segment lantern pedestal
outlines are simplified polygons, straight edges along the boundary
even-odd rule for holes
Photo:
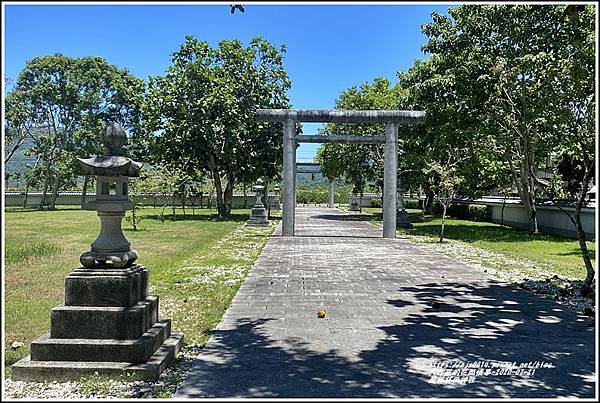
[[[113,270],[80,268],[72,272],[65,280],[65,304],[51,309],[51,332],[31,343],[31,355],[12,365],[12,379],[26,381],[52,380],[63,381],[76,380],[80,377],[96,373],[114,378],[123,376],[131,380],[155,380],[175,356],[182,346],[183,334],[171,334],[171,321],[158,319],[158,297],[148,295],[148,272],[145,267],[138,264],[127,268]]]

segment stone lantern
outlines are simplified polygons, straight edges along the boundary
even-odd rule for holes
[[[351,193],[349,199],[349,211],[360,211],[361,206],[360,205],[361,200],[360,199],[359,195],[357,195],[353,193]]]
[[[108,267],[121,268],[131,265],[138,257],[137,251],[130,249],[130,244],[125,238],[121,228],[121,223],[126,211],[134,208],[136,204],[128,198],[128,177],[138,177],[142,164],[122,155],[122,147],[127,141],[126,134],[118,124],[114,123],[106,128],[104,139],[106,146],[104,155],[85,159],[78,158],[82,171],[87,175],[93,175],[97,176],[96,200],[91,201],[86,204],[85,209],[97,211],[101,222],[101,228],[99,236],[91,245],[91,250],[82,254],[79,260],[85,268],[101,267]]]
[[[125,211],[134,207],[134,203],[128,199],[128,177],[138,176],[142,165],[122,155],[122,147],[127,141],[126,134],[118,124],[112,122],[106,129],[104,137],[106,148],[104,155],[78,160],[85,174],[97,175],[97,198],[86,205],[86,209],[96,210],[102,224],[98,238],[91,244],[91,250],[82,254],[80,260],[83,266],[70,273],[65,280],[65,303],[51,309],[51,331],[31,343],[31,355],[24,358],[12,366],[12,379],[27,381],[44,381],[48,380],[69,381],[96,374],[116,378],[126,374],[131,380],[155,380],[172,360],[181,347],[184,335],[171,333],[171,323],[169,319],[159,320],[158,309],[158,297],[149,295],[149,273],[145,267],[135,262],[139,255],[122,234],[121,223]]]
[[[397,202],[396,223],[396,227],[399,228],[409,229],[413,228],[413,226],[403,204],[404,189],[403,188],[400,180],[398,177],[397,182]]]
[[[276,210],[280,210],[281,208],[279,197],[280,187],[277,185],[275,185],[272,190],[273,190],[274,194],[271,205],[272,209]]]
[[[256,200],[254,205],[252,209],[251,215],[249,219],[246,223],[249,225],[268,225],[268,221],[267,217],[266,210],[262,201],[264,185],[263,186],[263,181],[259,178],[256,183],[253,187],[256,192]]]

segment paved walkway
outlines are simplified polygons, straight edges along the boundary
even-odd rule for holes
[[[594,331],[586,326],[589,321],[551,301],[496,280],[482,272],[403,239],[382,239],[380,229],[335,209],[308,207],[297,209],[297,238],[280,237],[281,225],[270,240],[209,341],[176,394],[176,398],[219,397],[540,397],[571,396],[594,397]],[[440,384],[429,374],[461,361],[472,365],[487,363],[474,378],[457,377]],[[538,368],[530,375],[503,372],[490,366],[501,362],[532,363],[548,363],[551,368]],[[324,308],[328,315],[321,320],[315,316],[318,308]],[[467,376],[478,373],[474,368],[463,373]]]

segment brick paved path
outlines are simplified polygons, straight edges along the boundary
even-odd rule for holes
[[[560,305],[494,279],[486,274],[406,240],[381,238],[381,230],[335,209],[308,207],[297,209],[297,238],[282,238],[279,228],[270,240],[209,341],[176,394],[177,398],[214,397],[536,397],[573,396],[594,397],[594,330],[587,327],[588,320],[564,309]],[[495,367],[465,384],[432,384],[430,373],[436,362],[455,363],[459,361],[475,364],[479,362],[546,362],[554,367],[536,369],[532,375],[500,374]],[[316,310],[326,308],[327,318],[317,319]]]

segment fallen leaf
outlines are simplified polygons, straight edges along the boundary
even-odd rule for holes
[[[11,349],[14,350],[18,349],[19,348],[24,346],[24,343],[16,341],[14,341],[11,345]]]

